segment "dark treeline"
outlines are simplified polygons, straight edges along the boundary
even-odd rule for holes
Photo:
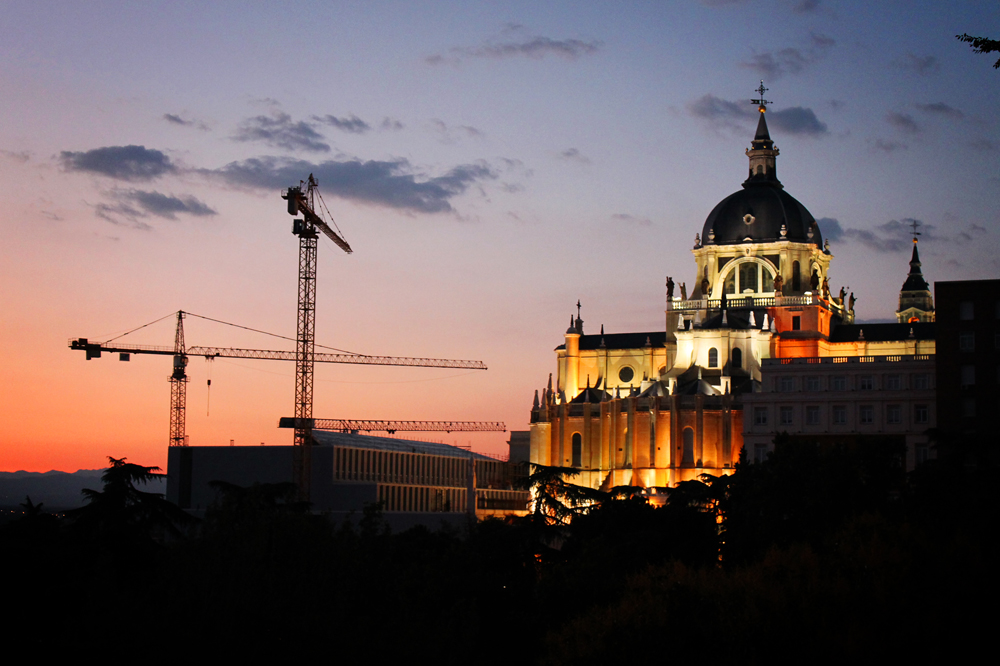
[[[157,495],[140,492],[141,483],[153,470],[115,460],[85,507],[58,518],[27,499],[25,517],[0,529],[0,548],[9,582],[4,625],[8,641],[41,653],[57,645],[79,652],[113,647],[123,654],[209,654],[360,659],[376,663],[428,657],[438,663],[609,664],[635,660],[756,663],[874,658],[925,658],[946,652],[971,654],[991,636],[996,581],[994,469],[951,451],[904,476],[898,453],[889,442],[851,450],[780,442],[764,464],[738,466],[733,474],[659,490],[666,504],[655,508],[637,488],[617,488],[606,495],[574,486],[555,468],[535,468],[530,478],[538,498],[536,514],[520,519],[483,521],[463,531],[415,529],[392,535],[374,506],[355,522],[336,525],[295,502],[291,485],[263,485],[244,488],[218,483],[221,500],[197,524]]]

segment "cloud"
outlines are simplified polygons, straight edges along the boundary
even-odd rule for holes
[[[716,129],[743,129],[758,121],[759,112],[751,103],[739,103],[721,99],[711,94],[706,94],[687,105],[688,113],[705,121]],[[828,133],[827,125],[819,120],[812,109],[800,107],[790,107],[785,109],[768,111],[767,115],[769,128],[777,129],[791,135],[818,136]]]
[[[935,226],[910,218],[894,219],[879,225],[873,230],[854,228],[844,228],[836,218],[821,218],[817,220],[824,237],[831,242],[854,242],[879,252],[897,253],[907,251],[912,246],[913,226],[916,221],[921,243],[948,242],[948,238],[937,235]],[[953,240],[964,241],[966,236],[971,239],[973,235],[979,235],[987,231],[982,227],[973,224],[967,232],[962,232]]]
[[[270,156],[233,162],[217,170],[202,170],[202,174],[220,179],[233,186],[275,190],[297,183],[305,174],[314,173],[324,193],[361,203],[398,209],[416,213],[430,213],[453,212],[450,201],[477,183],[498,178],[497,172],[484,163],[459,165],[440,176],[429,176],[416,172],[406,159],[388,161],[332,160],[319,163]]]
[[[99,174],[120,180],[137,182],[149,181],[167,174],[177,172],[177,168],[163,152],[138,145],[114,146],[98,148],[83,152],[74,152],[64,151],[60,153],[59,159],[64,170]]]
[[[575,148],[569,148],[559,153],[559,157],[569,161],[574,161],[583,164],[590,164],[591,160],[580,152]]]
[[[206,216],[217,215],[216,211],[192,196],[180,196],[167,195],[154,191],[132,190],[116,193],[119,199],[133,202],[148,214],[172,220],[176,219],[176,214],[186,214],[196,216]]]
[[[0,155],[7,159],[23,164],[30,160],[31,154],[27,151],[23,151],[17,152],[5,150],[0,150]]]
[[[438,140],[446,144],[452,144],[457,143],[464,138],[484,138],[485,134],[477,128],[468,125],[450,126],[438,119],[431,119],[430,124],[432,131],[438,135]]]
[[[911,115],[894,112],[889,112],[886,117],[886,121],[891,125],[902,132],[908,134],[915,134],[920,132],[920,128]]]
[[[821,60],[829,49],[835,45],[835,40],[825,35],[814,33],[810,35],[809,45],[803,49],[790,47],[774,51],[769,51],[755,54],[747,61],[739,64],[743,67],[754,71],[759,75],[766,78],[776,79],[788,74],[798,74],[811,65]]]
[[[369,124],[353,114],[347,117],[339,118],[329,114],[323,117],[315,116],[312,117],[314,121],[329,125],[335,128],[349,133],[360,134],[366,133],[372,129]]]
[[[688,112],[693,116],[703,120],[716,129],[740,129],[749,124],[760,113],[746,103],[742,104],[725,100],[710,94],[706,94],[687,105]]]
[[[906,150],[909,148],[906,144],[893,140],[874,139],[876,140],[868,140],[869,147],[872,152],[877,151],[887,153],[892,153],[901,150]]]
[[[919,103],[915,104],[916,108],[926,113],[948,117],[959,120],[965,117],[962,111],[942,102],[923,104]]]
[[[793,135],[818,136],[828,133],[827,125],[819,120],[811,109],[800,107],[790,107],[782,110],[768,112],[768,121],[770,126]]]
[[[151,226],[143,220],[153,216],[176,221],[178,213],[200,217],[216,215],[217,212],[193,196],[182,196],[166,195],[159,192],[133,189],[115,189],[105,194],[113,201],[109,203],[99,203],[92,206],[97,216],[115,225],[129,227],[140,230],[152,230]]]
[[[611,215],[612,220],[622,223],[630,225],[647,227],[652,225],[652,221],[647,218],[635,216],[630,214],[619,213]]]
[[[822,236],[829,241],[834,242],[841,240],[844,236],[844,231],[839,222],[836,218],[830,218],[824,217],[816,220],[821,232]]]
[[[994,141],[983,138],[968,141],[969,147],[982,152],[991,152],[1000,149],[1000,144]]]
[[[293,151],[300,150],[315,152],[330,152],[330,146],[324,142],[324,136],[315,130],[315,124],[304,121],[293,121],[289,114],[275,110],[269,115],[261,115],[249,118],[240,123],[232,140],[243,142],[259,141],[271,146]]]
[[[904,56],[893,61],[892,65],[899,69],[913,72],[919,75],[923,76],[935,73],[940,69],[940,64],[935,56],[930,55],[922,56],[917,56],[911,53],[909,53]]]
[[[586,41],[577,39],[554,39],[543,36],[527,36],[522,38],[506,41],[488,41],[480,46],[470,47],[455,47],[448,50],[449,55],[435,54],[425,58],[425,62],[432,65],[457,64],[464,59],[473,58],[498,59],[524,57],[537,60],[550,56],[555,56],[570,60],[576,60],[582,56],[595,54],[603,46],[602,42],[595,40]],[[503,36],[522,32],[523,26],[506,24]]]
[[[792,9],[793,12],[801,14],[814,12],[818,10],[820,4],[819,0],[802,0],[794,5]]]
[[[380,125],[380,129],[384,131],[398,131],[404,129],[403,123],[396,119],[388,117],[384,117]]]
[[[175,114],[165,113],[163,119],[172,124],[182,126],[195,127],[202,130],[208,130],[209,128],[204,122],[187,119]]]

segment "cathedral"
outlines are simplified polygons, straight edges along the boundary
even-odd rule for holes
[[[677,286],[672,277],[667,277],[664,329],[646,333],[585,334],[579,306],[556,353],[557,369],[543,390],[536,392],[530,418],[530,462],[579,469],[575,483],[605,490],[618,486],[669,487],[704,474],[720,475],[732,470],[744,446],[745,398],[771,390],[767,367],[779,359],[795,359],[828,369],[846,358],[907,358],[934,353],[932,301],[914,245],[911,269],[900,295],[897,324],[854,325],[854,293],[832,293],[828,277],[833,255],[810,211],[785,190],[776,173],[778,149],[769,135],[762,84],[757,129],[747,152],[748,175],[741,188],[713,207],[694,243],[694,279]]]

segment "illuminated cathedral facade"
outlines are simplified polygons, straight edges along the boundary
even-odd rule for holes
[[[679,285],[667,277],[664,329],[637,333],[585,334],[579,306],[556,353],[557,367],[546,387],[536,392],[531,412],[530,461],[542,465],[577,468],[574,483],[607,490],[616,486],[669,487],[704,474],[727,474],[739,459],[748,424],[744,398],[772,390],[767,367],[778,359],[802,359],[827,372],[834,359],[880,355],[904,357],[934,353],[933,331],[924,324],[934,310],[914,247],[914,263],[900,299],[899,319],[909,330],[854,325],[854,295],[830,290],[829,273],[833,255],[811,213],[785,190],[777,176],[778,149],[769,136],[762,85],[757,130],[748,150],[749,170],[741,189],[722,200],[709,214],[693,245],[695,268],[692,282]]]

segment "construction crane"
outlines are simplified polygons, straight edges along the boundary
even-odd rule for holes
[[[351,433],[364,432],[385,432],[392,434],[398,432],[507,432],[504,422],[448,421],[403,421],[328,419],[311,419],[309,423],[304,424],[292,417],[284,417],[279,420],[279,428],[309,427],[313,430],[324,430]]]
[[[102,353],[118,353],[121,361],[129,361],[132,354],[173,355],[173,370],[169,379],[171,387],[170,428],[169,446],[184,446],[186,442],[185,426],[187,377],[186,372],[189,357],[203,357],[207,359],[228,358],[292,361],[297,360],[296,352],[287,351],[195,346],[185,348],[183,321],[188,313],[178,311],[174,347],[128,344],[116,342],[93,342],[86,338],[76,338],[69,341],[69,348],[85,351],[87,360],[101,357]],[[314,362],[330,363],[420,367],[450,368],[485,370],[487,366],[480,361],[362,355],[345,353],[314,353]]]

